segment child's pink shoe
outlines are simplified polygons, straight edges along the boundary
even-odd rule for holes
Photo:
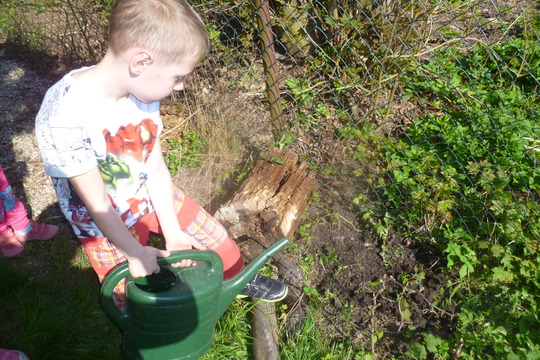
[[[2,254],[6,257],[15,257],[19,255],[23,252],[24,248],[23,244],[17,238],[10,227],[7,232],[0,236],[0,250]],[[0,348],[0,360],[2,360],[1,353],[2,350]]]
[[[27,228],[23,230],[15,230],[14,232],[16,236],[21,243],[32,240],[46,240],[50,239],[54,237],[58,231],[58,226],[54,225],[37,223],[38,222],[31,221]]]
[[[0,349],[0,360],[29,360],[29,359],[27,355],[19,351],[14,350]]]

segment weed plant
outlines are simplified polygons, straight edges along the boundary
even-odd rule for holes
[[[171,173],[171,176],[176,176],[182,167],[197,167],[201,165],[200,154],[203,152],[207,142],[201,138],[200,134],[195,131],[184,130],[182,133],[182,139],[174,138],[167,138],[168,149],[164,154],[164,160]]]
[[[338,360],[361,359],[370,359],[370,357],[362,351],[358,352],[352,345],[346,341],[338,341],[326,336],[320,336],[326,332],[317,320],[322,316],[315,307],[312,313],[308,314],[301,326],[298,330],[287,335],[284,330],[280,337],[284,339],[281,344],[281,358],[285,360],[295,360],[299,359],[306,360]]]

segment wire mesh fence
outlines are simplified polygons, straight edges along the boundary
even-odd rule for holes
[[[201,2],[193,1],[194,5],[207,22],[213,42],[205,75],[212,75],[215,67],[224,68],[232,83],[241,84],[244,89],[255,89],[254,101],[268,109],[273,121],[275,140],[287,142],[291,135],[304,141],[306,153],[317,149],[313,160],[332,159],[322,149],[332,150],[335,139],[344,140],[346,131],[369,122],[382,135],[398,135],[417,118],[429,113],[436,104],[443,106],[438,112],[449,113],[449,109],[436,86],[431,91],[415,88],[414,83],[431,81],[459,93],[462,84],[470,84],[473,94],[462,94],[475,101],[484,87],[483,78],[496,87],[497,78],[515,73],[513,83],[530,76],[534,88],[538,33],[537,5],[535,1],[526,2],[518,1],[501,4],[489,1],[376,1],[372,2],[354,1],[257,1],[239,2],[221,1]],[[104,52],[106,40],[106,21],[112,1],[101,0],[48,2],[8,1],[2,3],[2,31],[9,45],[60,59],[71,66],[77,63],[95,63]],[[510,41],[515,50],[506,60],[496,51]],[[498,68],[500,73],[486,73],[486,64]],[[459,67],[463,56],[474,63]],[[37,64],[37,59],[29,52],[27,58]],[[213,75],[208,82],[218,81]],[[458,63],[447,69],[450,62]],[[479,73],[470,73],[475,67]]]
[[[197,72],[208,86],[226,87],[244,97],[267,118],[275,147],[294,147],[318,174],[321,183],[333,189],[336,177],[347,177],[354,188],[350,203],[374,229],[389,226],[423,244],[435,247],[447,254],[449,261],[461,264],[459,275],[465,277],[483,259],[491,271],[491,280],[509,283],[526,273],[514,270],[528,258],[528,275],[536,267],[528,257],[537,255],[540,225],[538,152],[540,148],[540,133],[538,105],[540,84],[540,26],[538,1],[437,0],[381,1],[349,0],[303,1],[299,0],[203,1],[194,0],[192,4],[206,21],[212,42],[212,50]],[[108,0],[21,1],[4,0],[0,6],[0,26],[7,48],[26,50],[19,55],[35,63],[36,55],[57,58],[70,65],[96,62],[104,52],[106,21],[111,4]]]

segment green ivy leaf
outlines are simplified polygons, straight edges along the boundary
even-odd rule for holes
[[[453,201],[451,200],[442,200],[444,201],[439,201],[437,204],[437,211],[440,213],[445,213],[450,210],[452,209]]]
[[[437,353],[438,351],[438,347],[440,346],[442,342],[441,338],[432,334],[424,334],[424,339],[426,343],[426,347],[429,352],[433,353]]]
[[[419,359],[419,360],[428,358],[427,357],[427,352],[425,347],[421,344],[417,342],[412,342],[408,345],[409,347],[409,351],[405,354],[415,359]]]
[[[459,274],[460,278],[464,278],[467,274],[468,273],[468,269],[467,264],[463,264],[465,265],[462,265],[459,271]]]
[[[510,283],[514,279],[514,275],[511,272],[507,271],[502,267],[496,267],[492,269],[493,274],[492,277],[493,281],[506,283]]]

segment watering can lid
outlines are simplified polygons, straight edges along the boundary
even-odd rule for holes
[[[141,277],[133,279],[134,284],[140,289],[149,292],[157,293],[165,291],[169,289],[175,285],[177,281],[177,276],[170,270],[164,266],[160,266],[160,273],[155,273],[145,277]]]
[[[223,279],[221,263],[217,266],[209,261],[197,261],[197,266],[187,267],[180,267],[176,268],[169,265],[162,264],[160,267],[160,272],[149,276],[136,278],[134,279],[128,276],[127,283],[128,288],[132,290],[131,295],[135,295],[133,291],[139,292],[140,290],[147,295],[139,294],[145,298],[152,293],[161,298],[169,296],[175,297],[184,294],[187,296],[192,296],[197,293],[201,294],[209,291],[214,292],[222,286]]]

